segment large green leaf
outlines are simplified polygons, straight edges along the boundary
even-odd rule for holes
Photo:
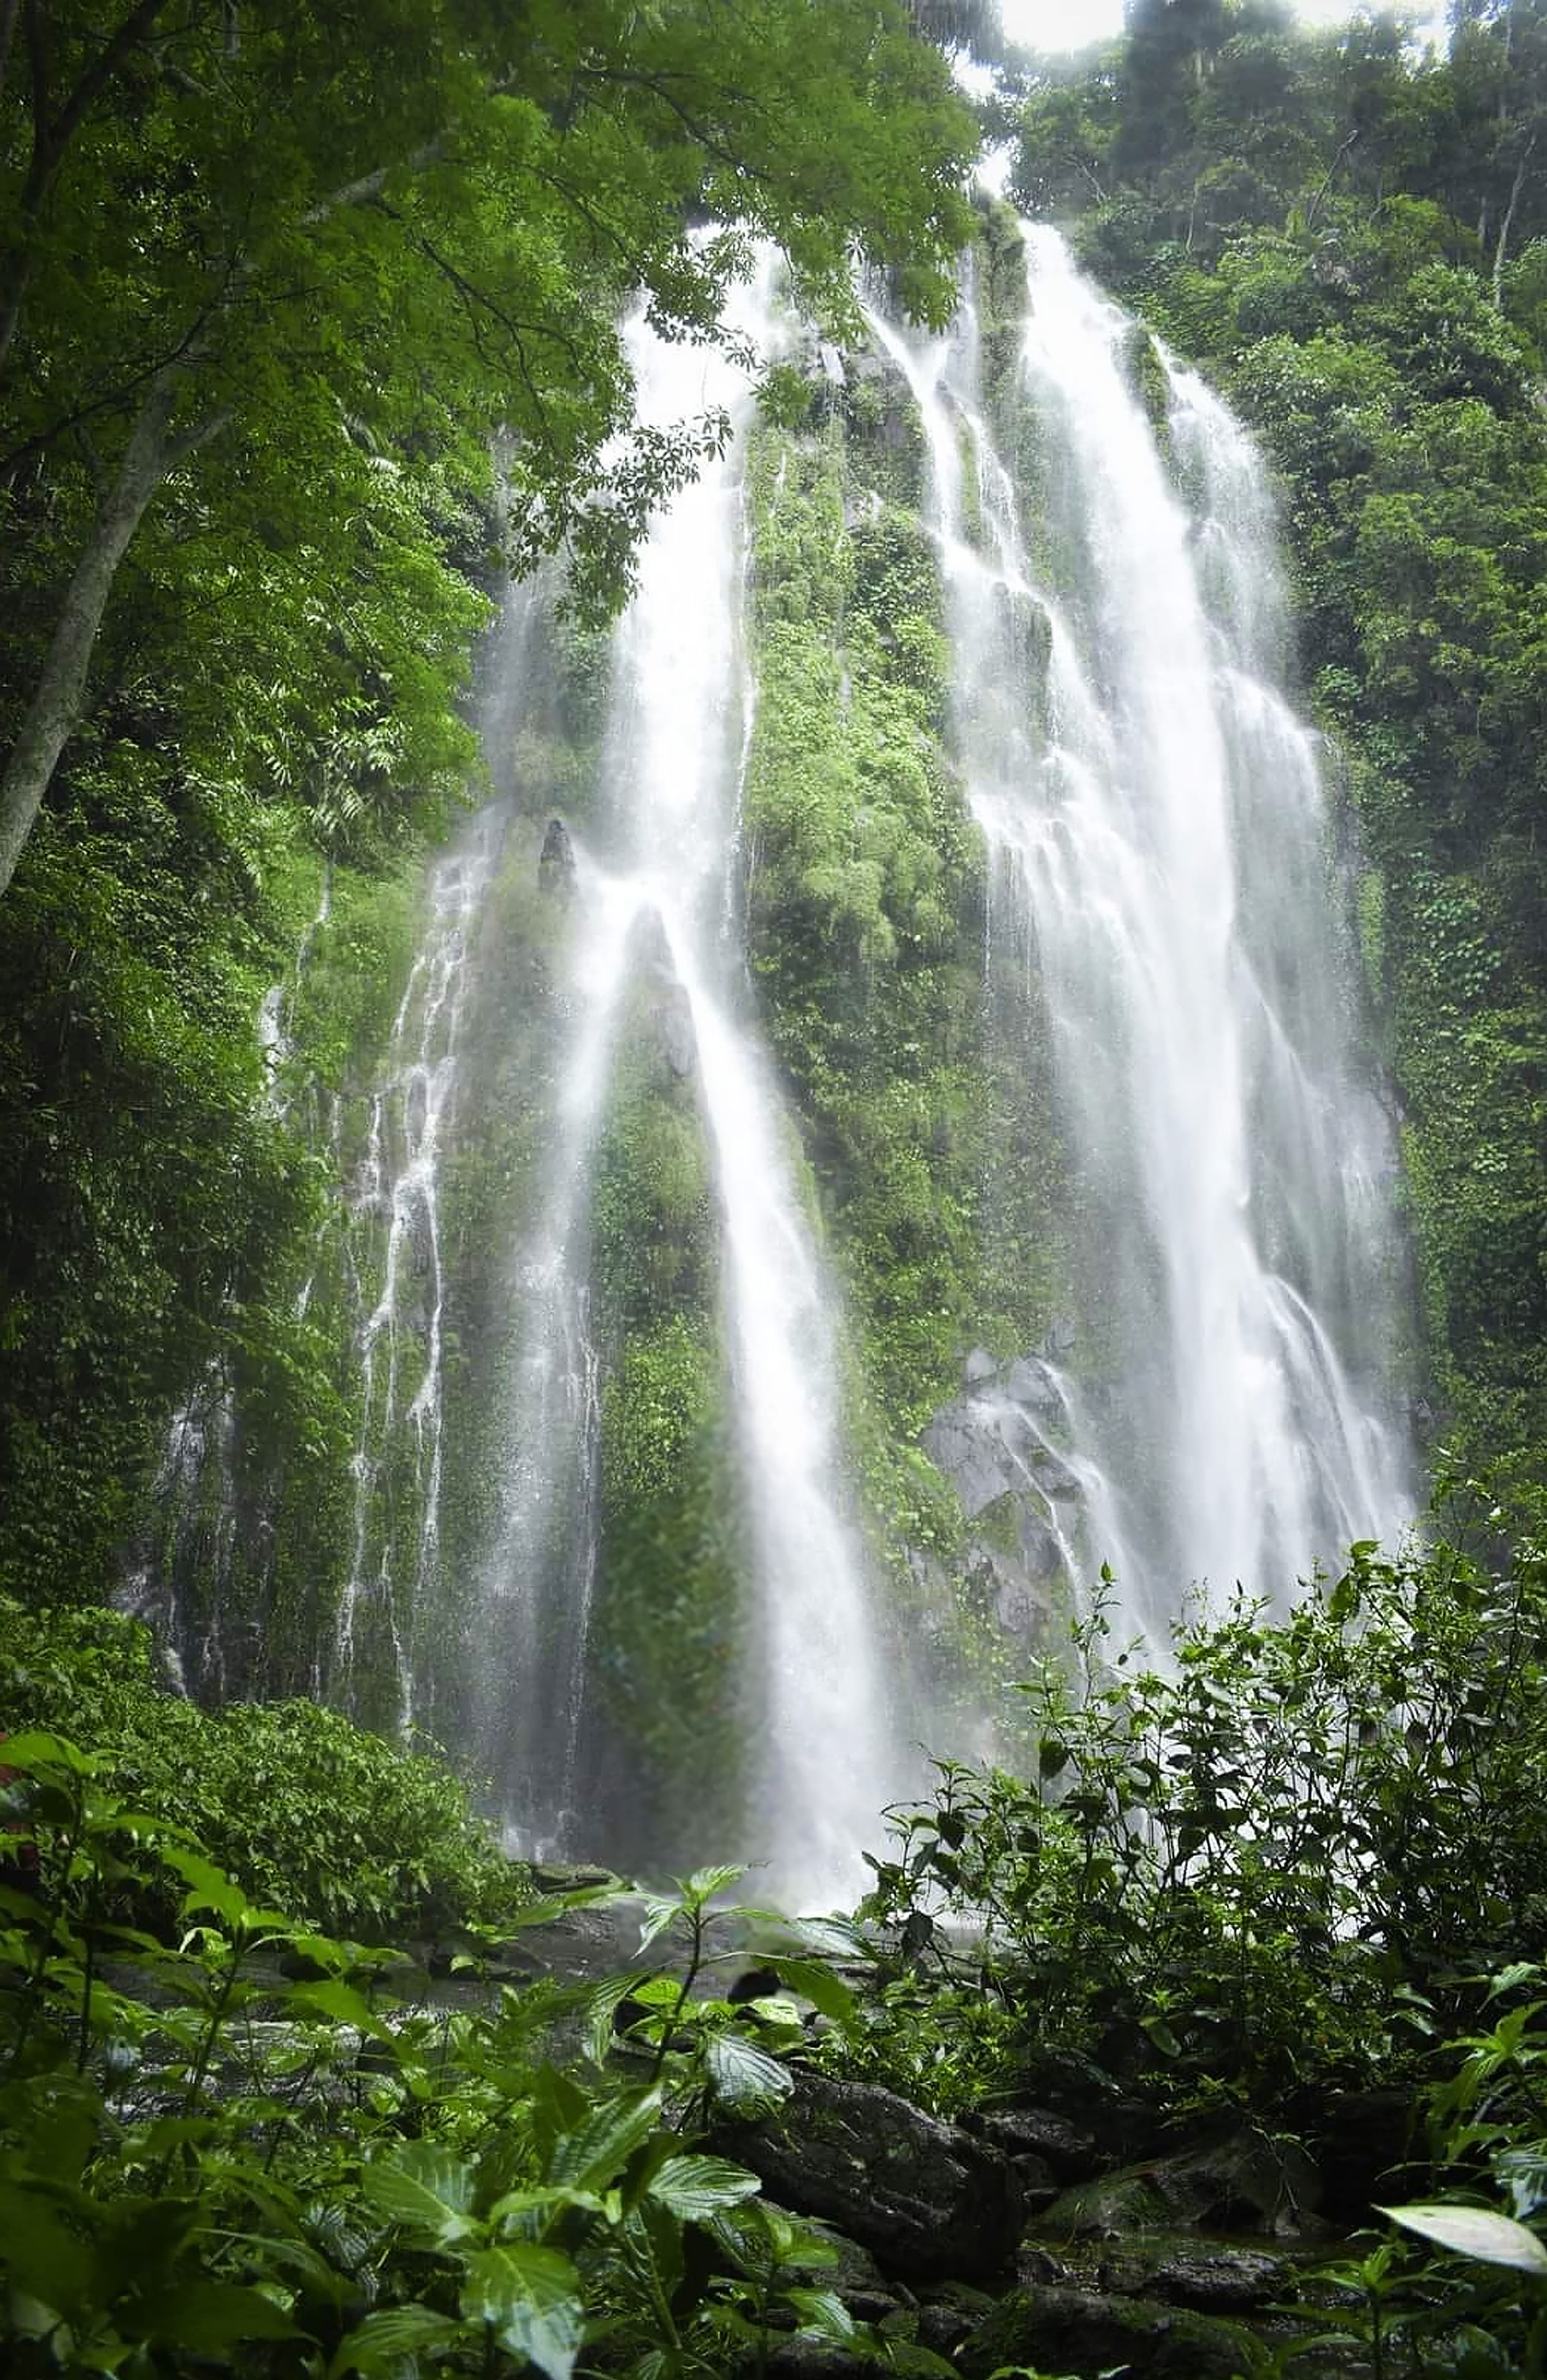
[[[248,1896],[220,1868],[199,1853],[170,1844],[163,1847],[163,1855],[188,1888],[180,1905],[184,1915],[199,1909],[209,1909],[226,1925],[235,1926],[246,1924],[252,1912]]]
[[[4,1766],[16,1771],[32,1773],[58,1767],[79,1777],[90,1777],[97,1773],[103,1764],[100,1757],[84,1754],[66,1739],[41,1730],[27,1730],[5,1738]]]
[[[88,2297],[99,2274],[95,2246],[70,2227],[56,2207],[31,2188],[0,2183],[0,2262],[9,2268],[15,2286],[58,2313],[68,2313]]]
[[[366,2380],[392,2374],[405,2359],[423,2353],[449,2354],[468,2334],[465,2325],[423,2305],[412,2304],[376,2310],[356,2325],[341,2343],[328,2367],[328,2380],[342,2380],[352,2372],[366,2375]]]
[[[1539,2277],[1547,2277],[1547,2249],[1534,2232],[1512,2218],[1493,2211],[1458,2204],[1417,2203],[1399,2206],[1379,2206],[1375,2210],[1409,2230],[1454,2252],[1476,2260],[1505,2265]]]
[[[848,2343],[855,2338],[855,2324],[843,2301],[834,2291],[823,2289],[793,2289],[783,2293],[785,2301],[799,2315],[801,2330],[836,2342]]]
[[[248,2338],[294,2338],[298,2333],[289,2314],[258,2289],[205,2278],[173,2282],[118,2315],[122,2330],[155,2345],[180,2348],[209,2356],[218,2354]]]
[[[706,2059],[718,2098],[729,2108],[738,2113],[750,2113],[778,2105],[793,2088],[788,2068],[737,2033],[712,2034],[706,2047]]]
[[[701,1868],[689,1876],[684,1887],[685,1897],[692,1905],[701,1906],[738,1881],[746,1872],[744,1866],[737,1864],[720,1864]]]
[[[391,2041],[393,2034],[358,1989],[334,1977],[294,1985],[288,1996],[288,2007],[304,2015],[314,2015],[329,2022],[346,2025],[381,2040]]]
[[[635,2151],[650,2136],[659,2123],[661,2094],[654,2088],[638,2096],[597,2107],[584,2124],[556,2140],[549,2158],[546,2180],[582,2190],[602,2190],[615,2179]]]
[[[807,1999],[823,2015],[848,2028],[856,2022],[857,2005],[855,1994],[830,1967],[818,1961],[787,1957],[777,1953],[768,1953],[766,1961],[789,1988]]]
[[[581,2001],[579,2011],[586,2050],[593,2062],[598,2065],[604,2061],[613,2039],[613,2018],[618,2008],[647,1976],[638,1970],[607,1978],[587,1992]]]
[[[511,2352],[532,2361],[551,2380],[570,2380],[583,2336],[584,2312],[578,2274],[567,2257],[555,2251],[518,2241],[483,2250],[469,2259],[460,2301],[465,2317],[487,2324]]]
[[[610,1883],[540,1897],[526,1902],[502,1916],[500,1922],[502,1931],[512,1932],[550,1923],[572,1911],[633,1897],[620,1885]]]
[[[680,1916],[684,1913],[684,1903],[678,1898],[647,1895],[643,1897],[639,1948],[644,1950]]]
[[[648,2195],[660,2202],[683,2220],[699,2220],[755,2195],[762,2187],[756,2176],[727,2160],[698,2155],[682,2155],[668,2158],[647,2184]]]
[[[475,2189],[471,2168],[447,2148],[420,2141],[368,2165],[361,2175],[361,2189],[369,2203],[396,2224],[427,2233],[440,2246],[465,2238],[475,2228],[470,2215]]]
[[[850,1919],[818,1917],[789,1918],[780,1912],[760,1909],[744,1909],[738,1913],[744,1919],[775,1929],[776,1940],[794,1940],[804,1949],[824,1959],[839,1959],[850,1963],[865,1963],[873,1954],[863,1929]],[[755,1952],[758,1960],[776,1964],[783,1953],[778,1949],[761,1945]]]
[[[615,2191],[604,2194],[566,2185],[554,2185],[546,2187],[515,2189],[499,2198],[489,2211],[488,2220],[492,2232],[505,2230],[518,2234],[545,2227],[560,2213],[572,2211],[598,2216],[609,2221],[616,2220],[621,2211],[621,2195]]]

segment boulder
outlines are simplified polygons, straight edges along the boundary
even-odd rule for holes
[[[1323,2189],[1317,2168],[1298,2144],[1243,2128],[1213,2143],[1110,2173],[1064,2192],[1037,2220],[1037,2230],[1051,2240],[1089,2238],[1118,2239],[1139,2232],[1182,2228],[1244,2233],[1289,2239],[1323,2237],[1328,2227],[1318,2216]]]
[[[1155,2110],[1130,2095],[1113,2076],[1083,2051],[1031,2041],[1023,2046],[1017,2059],[1017,2096],[1013,2112],[1021,2127],[1042,2121],[1045,2116],[1059,2117],[1073,2132],[1062,2135],[1065,2147],[1087,2160],[1080,2172],[1060,2167],[1057,2133],[1047,2132],[1034,2145],[1068,2180],[1084,2180],[1118,2159],[1134,2159],[1158,2145]]]
[[[1053,2241],[1117,2240],[1165,2226],[1169,2211],[1150,2170],[1106,2175],[1064,2191],[1038,2217],[1037,2231]]]
[[[1266,2253],[1263,2249],[1181,2233],[1162,2231],[1138,2235],[1103,2249],[1086,2277],[1106,2294],[1146,2297],[1211,2313],[1247,2313],[1263,2306],[1281,2295],[1288,2284],[1290,2268],[1284,2256]]]
[[[1010,2293],[957,2352],[954,2359],[969,2380],[984,2380],[1008,2367],[1097,2379],[1118,2369],[1128,2380],[1236,2380],[1265,2371],[1267,2359],[1257,2340],[1239,2325],[1164,2303],[1061,2287],[1041,2287]]]
[[[778,2109],[755,2121],[721,2123],[713,2141],[719,2152],[751,2168],[780,2204],[829,2223],[871,2252],[883,2272],[901,2279],[992,2281],[1009,2267],[1022,2228],[1023,2207],[1009,2161],[994,2145],[928,2116],[885,2089],[797,2070],[792,2092]]]
[[[1176,2221],[1209,2230],[1242,2230],[1287,2239],[1323,2237],[1328,2228],[1319,2216],[1323,2193],[1320,2169],[1296,2143],[1244,2126],[1205,2144],[1156,2162],[1150,2170],[1156,2189]]]
[[[929,2286],[920,2296],[916,2335],[918,2344],[943,2357],[951,2357],[993,2312],[995,2301],[985,2292],[962,2282],[947,2282]]]
[[[1100,2170],[1102,2160],[1093,2135],[1051,2109],[1018,2107],[976,2112],[966,2119],[967,2128],[992,2143],[1015,2163],[1033,2156],[1062,2185],[1092,2180]]]

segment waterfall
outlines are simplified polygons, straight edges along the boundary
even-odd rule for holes
[[[427,1615],[437,1581],[442,1458],[444,1271],[441,1238],[441,1168],[444,1123],[456,1078],[459,1031],[466,987],[466,941],[489,880],[498,839],[498,811],[491,807],[465,828],[431,874],[428,921],[393,1023],[386,1078],[372,1099],[367,1147],[355,1199],[356,1216],[382,1237],[379,1288],[360,1327],[361,1416],[352,1467],[356,1483],[352,1554],[340,1601],[329,1684],[347,1694],[367,1648],[377,1670],[374,1705],[401,1728],[414,1716],[415,1673],[411,1640],[416,1616]]]
[[[858,1885],[857,1849],[909,1767],[889,1754],[884,1684],[859,1542],[843,1506],[829,1293],[802,1202],[793,1135],[746,1012],[743,960],[731,929],[751,698],[742,634],[745,541],[740,444],[733,440],[656,517],[639,557],[637,589],[613,634],[596,848],[578,848],[562,1087],[533,1234],[517,1265],[515,1334],[521,1350],[505,1437],[501,1519],[480,1593],[479,1746],[522,1841],[545,1849],[575,1835],[583,1782],[576,1774],[595,1559],[596,1359],[586,1312],[590,1204],[622,1008],[644,974],[671,987],[683,1072],[690,1074],[710,1159],[719,1224],[725,1379],[753,1571],[744,1676],[726,1692],[745,1716],[744,1848],[769,1859],[783,1889],[820,1897]],[[740,426],[751,408],[746,373],[714,351],[660,341],[640,314],[625,333],[642,419],[664,425],[721,408]],[[765,276],[737,298],[732,327],[764,351],[777,340]]]
[[[1067,1366],[1046,1366],[1043,1404],[1083,1488],[1086,1573],[1103,1559],[1117,1572],[1123,1621],[1159,1645],[1190,1585],[1227,1593],[1234,1581],[1283,1605],[1298,1578],[1359,1537],[1393,1536],[1413,1510],[1405,1445],[1385,1391],[1396,1305],[1390,1135],[1357,1061],[1356,984],[1339,914],[1318,746],[1278,690],[1288,646],[1264,472],[1248,440],[1203,384],[1155,349],[1162,422],[1152,421],[1130,370],[1137,326],[1079,274],[1057,233],[1024,225],[1028,301],[1007,410],[1033,465],[1019,486],[998,453],[977,382],[978,331],[970,294],[951,338],[921,342],[876,319],[875,335],[906,374],[925,425],[952,641],[955,736],[969,798],[990,851],[990,966],[1020,977],[1026,1028],[1049,1035],[1082,1225],[1080,1346]]]
[[[496,795],[428,872],[417,942],[374,1087],[313,1085],[308,1137],[347,1176],[296,1311],[353,1329],[354,1461],[333,1482],[324,1559],[307,1570],[306,1474],[261,1475],[218,1359],[175,1423],[158,1498],[174,1520],[127,1590],[168,1626],[197,1690],[260,1686],[265,1597],[299,1573],[330,1613],[311,1682],[376,1725],[431,1722],[479,1781],[515,1847],[537,1855],[767,1859],[786,1898],[850,1897],[883,1805],[922,1785],[913,1734],[945,1753],[991,1742],[999,1675],[1110,1564],[1118,1628],[1160,1654],[1189,1590],[1245,1587],[1283,1609],[1312,1565],[1402,1529],[1414,1496],[1394,1393],[1405,1313],[1391,1135],[1360,1038],[1360,988],[1319,740],[1293,710],[1291,641],[1268,480],[1251,443],[1214,395],[1080,275],[1054,233],[1024,226],[1025,298],[1013,345],[982,339],[971,274],[951,333],[932,338],[868,318],[918,410],[950,661],[941,715],[897,714],[909,761],[925,755],[949,808],[945,736],[985,867],[980,1006],[965,890],[949,917],[954,1064],[988,1122],[948,1182],[983,1258],[979,1302],[958,1309],[965,1390],[893,1456],[917,1478],[930,1459],[960,1492],[961,1541],[928,1501],[866,1515],[844,1449],[846,1343],[797,1119],[761,1036],[742,920],[756,839],[743,829],[749,761],[780,724],[773,676],[760,729],[748,583],[753,505],[751,358],[786,341],[767,271],[732,298],[727,347],[663,342],[640,311],[623,332],[644,423],[724,422],[703,469],[652,520],[630,603],[605,635],[564,625],[543,582],[514,594],[484,656],[477,707]],[[916,555],[910,443],[894,406],[826,349],[805,370],[826,448],[785,449],[767,484],[839,459],[832,409],[849,405],[850,561],[891,503]],[[272,992],[258,1021],[271,1111],[300,1131],[292,994]],[[858,633],[833,613],[831,698],[848,718]],[[845,568],[836,501],[805,572]],[[878,1609],[876,1538],[889,1526],[899,1609]],[[1000,1286],[1031,1247],[1045,1276],[1008,1302]],[[856,1229],[834,1170],[835,1230]],[[767,603],[786,600],[773,539]],[[862,970],[842,998],[887,997]]]

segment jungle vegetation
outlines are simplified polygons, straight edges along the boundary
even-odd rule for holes
[[[1492,1474],[1421,1555],[1360,1546],[1282,1627],[1247,1608],[1180,1623],[1173,1672],[1133,1671],[1097,1615],[1062,1661],[1025,1680],[1024,1773],[951,1767],[876,1852],[866,1929],[764,1937],[784,1989],[759,2016],[710,1989],[722,1869],[651,1905],[678,1974],[633,1969],[598,1991],[501,1988],[488,1968],[526,1921],[555,1914],[430,1754],[403,1754],[300,1697],[205,1712],[157,1683],[143,1639],[100,1607],[115,1575],[169,1416],[212,1362],[235,1372],[287,1445],[338,1471],[349,1448],[349,1391],[316,1307],[296,1310],[333,1185],[274,1110],[252,1019],[316,913],[322,861],[332,902],[317,935],[305,1026],[340,1068],[380,1050],[411,931],[415,870],[472,767],[458,701],[500,555],[570,554],[580,616],[565,629],[564,698],[584,710],[587,623],[627,583],[627,552],[652,497],[691,464],[691,442],[611,444],[629,406],[614,327],[622,295],[642,284],[663,324],[708,335],[719,290],[754,233],[780,238],[814,303],[843,320],[846,255],[856,237],[939,317],[953,250],[972,234],[961,169],[974,129],[900,8],[570,6],[0,7],[0,1718],[14,1857],[0,1886],[0,2259],[6,2355],[18,2374],[293,2374],[759,2369],[772,2341],[796,2338],[920,2374],[935,2368],[908,2335],[872,2335],[823,2286],[823,2249],[698,2143],[716,2106],[777,2098],[787,2059],[882,2079],[944,2114],[1010,2100],[1051,2048],[1100,2065],[1178,2119],[1222,2112],[1324,2143],[1365,2092],[1396,2094],[1410,2188],[1468,2195],[1525,2227],[1547,2205],[1542,1878],[1544,1555],[1531,1522],[1547,1445],[1547,860],[1538,847],[1547,517],[1547,10],[1460,0],[1448,55],[1423,59],[1376,18],[1328,35],[1264,0],[1135,0],[1126,41],[1070,65],[1013,61],[995,107],[1029,206],[1073,220],[1093,267],[1179,350],[1207,364],[1282,473],[1306,693],[1344,754],[1373,1027],[1399,1099],[1435,1433]],[[816,799],[784,801],[767,746],[756,963],[785,1064],[809,1093],[829,1162],[872,1377],[917,1417],[955,1357],[980,1174],[973,1085],[957,1070],[973,865],[934,768],[896,763],[887,717],[927,729],[939,703],[939,649],[907,518],[909,457],[882,451],[861,399],[845,434],[875,444],[893,507],[840,591],[823,582],[821,528],[840,503],[827,447],[768,513],[760,635],[782,672],[770,724],[798,739],[812,632],[840,592],[864,665],[852,748],[805,754]],[[1521,2375],[1543,2368],[1547,2311],[1529,2252],[1514,2265],[1403,2258],[1389,2242],[1344,2265],[1327,2323],[1356,2369]],[[877,986],[864,1014],[793,980],[802,941],[835,941]],[[697,1424],[691,1330],[649,1351],[648,1384],[680,1435]],[[940,1901],[989,1912],[985,1956],[901,1958]],[[869,868],[830,865],[831,821],[856,779],[878,789]],[[1032,1214],[996,1308],[1023,1329],[1047,1308]],[[908,1042],[919,1079],[892,1104],[856,1095],[841,1067]],[[487,1986],[477,2006],[436,2009],[423,1981],[432,1945]],[[622,1407],[609,1448],[614,1483],[654,1461]],[[610,1196],[671,1204],[612,1151]],[[508,431],[509,516],[496,503],[489,441]],[[915,1478],[909,1527],[949,1536]],[[943,41],[977,13],[919,7]]]

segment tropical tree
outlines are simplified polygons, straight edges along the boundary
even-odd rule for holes
[[[901,0],[745,0],[732,11],[707,0],[373,0],[365,15],[334,0],[139,0],[107,29],[85,7],[6,0],[0,19],[0,498],[18,642],[0,788],[0,891],[8,883],[65,747],[87,711],[93,661],[132,547],[158,506],[234,596],[252,551],[311,556],[289,589],[309,604],[357,578],[362,540],[383,540],[378,483],[433,453],[471,485],[490,431],[508,431],[512,549],[518,566],[567,548],[580,601],[601,603],[626,583],[629,553],[648,508],[721,431],[714,419],[627,439],[632,390],[615,324],[625,293],[638,287],[668,335],[714,338],[724,288],[759,237],[778,241],[814,303],[842,305],[852,245],[903,274],[909,302],[936,318],[949,305],[949,264],[967,228],[961,184],[976,133],[939,55],[913,33]]]

